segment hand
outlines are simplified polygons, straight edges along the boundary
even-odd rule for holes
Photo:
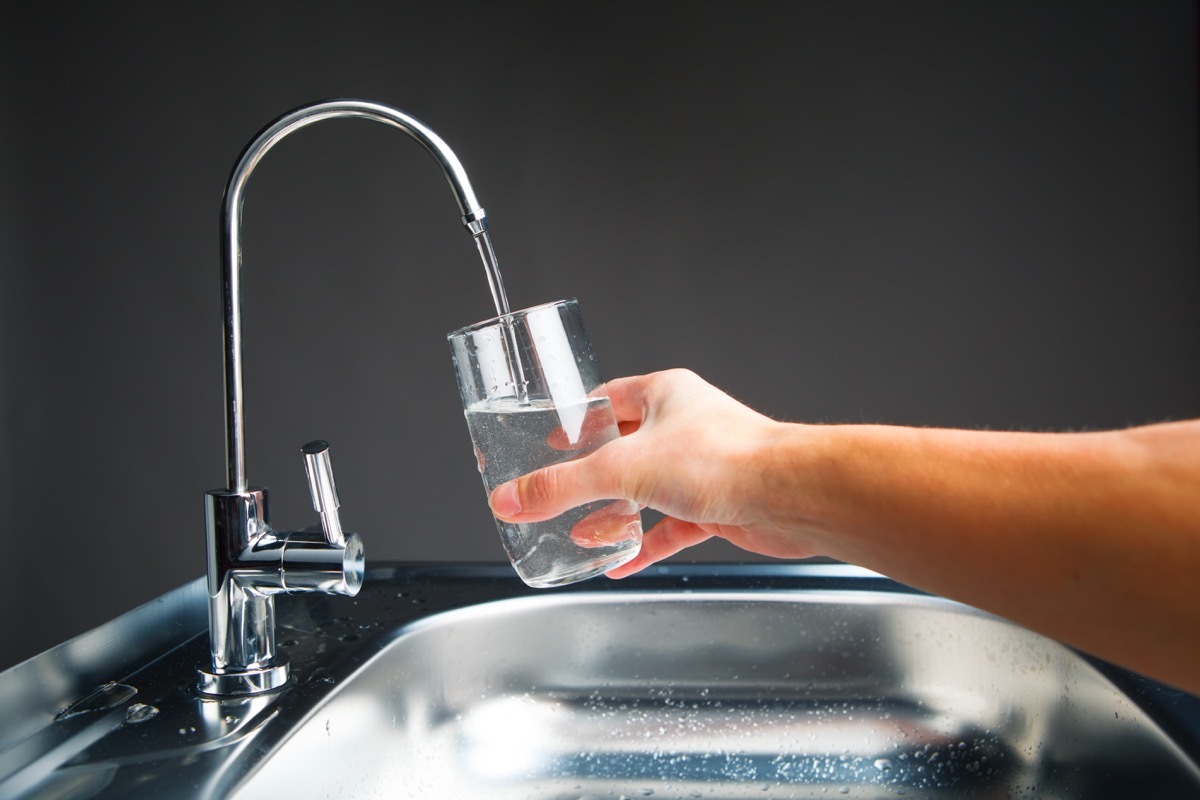
[[[749,551],[771,556],[796,558],[814,555],[813,548],[793,524],[784,525],[772,517],[776,508],[768,469],[772,444],[797,426],[787,426],[754,412],[685,369],[615,380],[605,385],[622,436],[583,458],[547,467],[497,487],[490,499],[493,514],[509,522],[535,522],[553,518],[573,507],[598,500],[629,500],[667,515],[645,535],[641,551],[635,559],[609,572],[609,577],[624,577],[715,535]],[[601,521],[588,518],[579,524],[585,528],[571,533],[582,544],[599,544],[603,538]]]

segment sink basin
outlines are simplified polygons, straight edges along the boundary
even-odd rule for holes
[[[658,566],[620,582],[597,580],[545,592],[526,588],[507,565],[400,565],[374,565],[355,599],[310,595],[278,598],[278,646],[292,664],[293,681],[278,692],[247,698],[209,698],[196,692],[196,667],[208,658],[205,590],[200,580],[0,674],[0,798],[31,798],[486,798],[605,799],[720,798],[1200,798],[1200,699],[1133,675],[969,607],[918,593],[870,572],[839,564]]]
[[[1190,797],[1200,796],[1200,773],[1143,711],[1088,661],[1061,645],[959,604],[909,593],[861,591],[677,591],[549,594],[485,603],[432,616],[403,629],[317,708],[238,791],[237,798],[300,796],[454,798],[671,798],[850,797],[1126,798],[1135,796]]]

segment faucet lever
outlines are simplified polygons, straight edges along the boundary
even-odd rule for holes
[[[328,443],[321,440],[314,440],[304,445],[301,449],[304,456],[305,466],[311,496],[314,508],[320,516],[322,529],[327,540],[331,545],[345,546],[346,542],[341,526],[338,510],[340,506],[330,460]]]

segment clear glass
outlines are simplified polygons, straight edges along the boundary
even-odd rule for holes
[[[602,390],[596,360],[584,329],[577,302],[573,299],[523,309],[464,328],[448,335],[469,431],[486,492],[537,468],[582,457],[620,435],[609,400]],[[549,521],[518,525],[495,520],[510,561],[522,580],[532,587],[553,587],[591,578],[631,560],[641,548],[642,532],[638,506],[628,501],[605,500],[579,506]]]

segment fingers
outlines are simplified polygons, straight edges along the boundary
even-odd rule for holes
[[[621,378],[610,381],[602,387],[610,399],[614,413],[623,434],[627,433],[626,426],[635,428],[651,414],[654,409],[675,396],[689,397],[704,391],[718,391],[690,370],[676,368],[643,375]]]
[[[639,554],[632,560],[606,573],[608,577],[617,579],[626,577],[679,552],[709,539],[711,535],[694,524],[671,517],[666,517],[645,533]]]
[[[607,396],[621,436],[626,436],[638,430],[649,409],[650,396],[656,382],[662,381],[667,373],[659,373],[619,378],[605,384],[594,391],[593,395],[603,394]],[[608,414],[598,407],[588,410],[582,431],[576,441],[570,441],[562,428],[556,428],[547,438],[548,446],[558,450],[582,449],[608,433]]]
[[[513,522],[537,522],[552,518],[575,506],[604,499],[627,499],[645,502],[631,491],[648,492],[644,473],[640,481],[630,468],[638,465],[620,464],[620,455],[629,453],[618,448],[626,439],[620,438],[606,444],[589,456],[544,468],[497,487],[489,499],[493,513],[502,520]],[[671,373],[655,374],[616,379],[603,386],[622,434],[627,434],[637,429],[650,408],[651,394],[662,392],[653,388],[663,382],[672,386]],[[555,431],[547,440],[556,449],[566,447],[565,434]]]
[[[640,426],[640,420],[631,420],[618,422],[618,431],[621,436],[626,436],[637,431]]]
[[[649,374],[615,379],[604,384],[603,388],[610,400],[612,409],[622,433],[625,434],[630,426],[634,427],[642,421],[645,413],[648,388],[654,376]]]
[[[589,548],[610,546],[627,540],[640,531],[638,510],[635,504],[623,500],[607,504],[577,522],[570,531],[570,537],[573,543],[581,547]]]
[[[544,440],[550,448],[560,451],[590,451],[612,438],[612,416],[608,409],[600,406],[590,406],[585,412],[583,420],[571,419],[570,434],[562,425],[555,427]]]
[[[597,458],[609,447],[618,443],[612,442],[589,456],[540,469],[497,487],[490,495],[489,502],[494,515],[507,522],[537,522],[553,518],[576,506],[603,499],[618,499],[624,497],[620,474],[613,470],[604,468]]]

